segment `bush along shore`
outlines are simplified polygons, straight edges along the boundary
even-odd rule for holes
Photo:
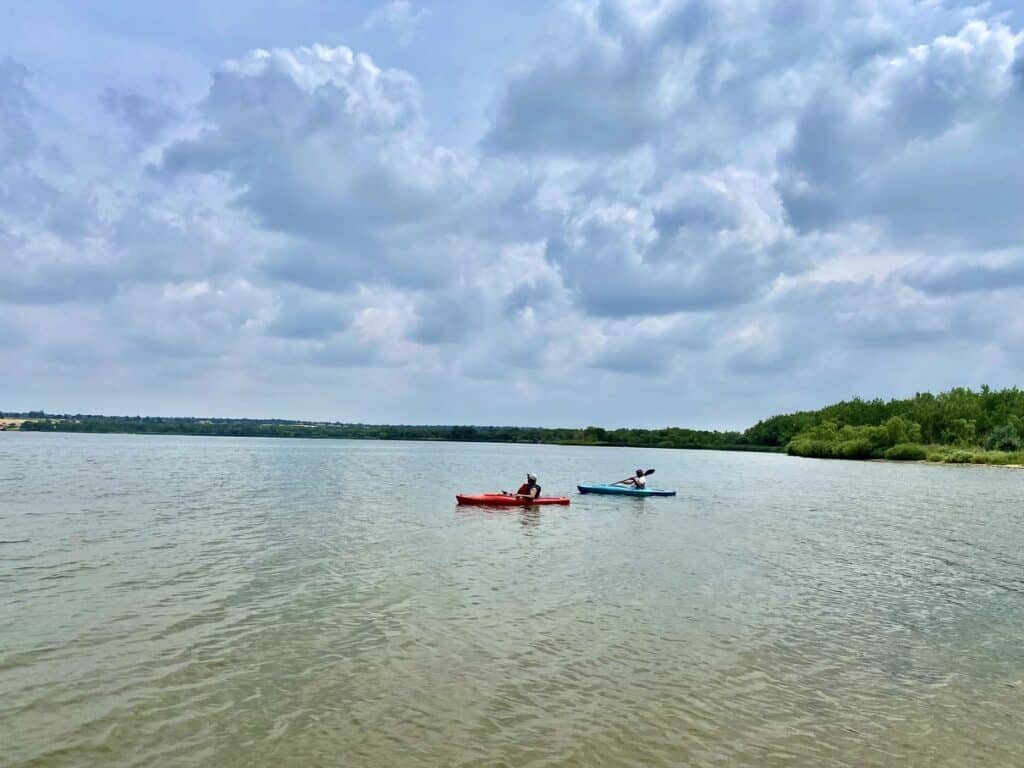
[[[488,442],[787,452],[800,457],[1016,465],[1024,465],[1024,392],[1015,387],[996,391],[984,386],[978,391],[960,387],[940,394],[920,393],[911,398],[885,401],[855,398],[815,410],[779,415],[763,420],[743,432],[684,429],[676,427],[660,429],[548,428],[481,426],[369,425],[332,422],[212,418],[118,417],[76,414],[0,413],[11,429],[27,431],[155,434]]]
[[[966,464],[1024,465],[1024,393],[1016,388],[994,391],[982,386],[981,391],[959,388],[937,395],[925,393],[901,400],[847,401],[816,411],[778,417],[774,428],[792,434],[786,445],[789,454],[802,457],[856,459],[882,459],[898,461],[925,461]]]

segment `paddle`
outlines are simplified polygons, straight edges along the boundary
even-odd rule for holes
[[[645,476],[649,476],[655,473],[655,469],[651,468],[646,470],[643,474]],[[633,477],[632,477],[609,484],[612,485],[617,485],[625,483]]]
[[[528,494],[511,493],[505,490],[501,490],[501,494],[507,496],[514,496],[517,498],[534,498],[527,495]]]

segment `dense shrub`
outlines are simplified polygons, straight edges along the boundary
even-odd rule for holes
[[[891,446],[891,434],[908,435],[919,434],[919,429],[915,431],[912,425],[895,418],[896,423],[877,426],[856,426],[846,425],[840,428],[833,422],[824,422],[804,431],[790,442],[787,450],[792,455],[821,458],[864,459],[882,456],[885,450]]]
[[[833,449],[833,445],[829,441],[811,438],[799,438],[792,441],[787,448],[787,452],[791,455],[813,458],[832,458],[834,454]]]
[[[945,459],[946,463],[956,463],[960,464],[967,463],[974,463],[975,454],[973,452],[965,450],[955,450],[947,455]]]
[[[864,459],[871,458],[874,452],[874,448],[871,440],[862,437],[839,442],[835,449],[834,454],[837,458],[851,459]]]
[[[977,431],[975,421],[961,418],[957,418],[950,420],[941,435],[941,441],[946,444],[954,445],[967,446],[976,444],[977,438]]]
[[[974,453],[974,463],[981,463],[995,465],[1024,465],[1024,451],[1009,452],[997,451],[987,451]]]
[[[994,429],[986,443],[986,447],[990,450],[1005,451],[1016,451],[1024,447],[1021,438],[1013,424],[1008,423]]]
[[[994,464],[999,465],[1011,463],[1013,454],[1000,451],[978,451],[973,454],[972,463],[979,464]]]
[[[807,436],[809,432],[826,423],[831,423],[836,433],[846,428],[884,427],[887,433],[884,449],[903,443],[956,446],[971,449],[983,446],[1015,451],[1024,449],[1024,390],[1013,388],[996,391],[984,386],[978,391],[958,387],[942,394],[919,393],[911,398],[891,401],[855,399],[831,405],[816,411],[807,411],[773,417],[760,423],[745,433],[751,444],[769,444],[784,445]],[[1012,426],[1020,442],[1016,444],[1007,425]],[[878,439],[870,437],[876,449],[880,447]],[[992,437],[999,431],[999,439]]]
[[[886,459],[902,461],[915,461],[927,459],[927,453],[924,447],[918,444],[912,443],[899,443],[885,451],[884,456]]]

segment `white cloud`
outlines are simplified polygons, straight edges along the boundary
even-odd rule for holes
[[[1023,297],[1020,130],[1024,127],[1024,43],[1009,21],[944,6],[889,0],[865,3],[601,2],[565,4],[553,26],[496,87],[490,130],[478,145],[444,147],[427,121],[417,72],[385,67],[344,45],[253,50],[221,66],[201,102],[183,106],[106,84],[96,89],[106,123],[61,142],[62,122],[31,87],[31,73],[12,61],[0,65],[0,241],[6,278],[0,285],[0,322],[25,374],[45,378],[49,363],[85,378],[115,375],[126,392],[152,393],[155,380],[250,393],[252,407],[264,414],[301,380],[304,396],[288,415],[331,416],[341,399],[372,410],[361,417],[567,423],[636,419],[631,401],[650,402],[656,423],[740,425],[776,410],[854,394],[891,394],[958,383],[947,361],[955,351],[960,367],[999,385],[1019,372],[1020,327],[994,321]],[[365,23],[375,29],[415,28],[425,11],[391,2]],[[88,135],[127,135],[132,140],[88,145]]]
[[[468,192],[467,163],[455,153],[432,142],[422,119],[419,86],[408,73],[378,68],[368,56],[343,48],[310,47],[293,50],[255,51],[219,72],[201,110],[206,124],[197,137],[175,143],[166,150],[162,167],[170,174],[219,174],[237,190],[236,205],[253,216],[265,228],[291,236],[282,251],[271,258],[270,269],[278,276],[300,283],[346,286],[361,279],[391,279],[408,272],[426,274],[441,266],[420,263],[406,245],[448,215]]]

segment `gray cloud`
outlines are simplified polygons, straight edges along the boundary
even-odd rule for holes
[[[22,157],[37,146],[37,137],[30,123],[28,114],[34,103],[27,87],[29,72],[24,66],[9,58],[0,60],[0,168]]]
[[[572,216],[563,232],[548,241],[548,256],[559,267],[589,313],[609,316],[667,314],[680,311],[707,311],[751,301],[766,290],[780,273],[806,268],[798,251],[784,247],[790,238],[779,199],[769,183],[757,174],[728,169],[714,173],[681,174],[652,191],[638,205],[592,203]]]
[[[787,125],[817,89],[852,74],[907,45],[909,34],[957,22],[956,12],[939,6],[916,7],[909,3],[865,4],[771,0],[743,4],[680,0],[642,6],[619,0],[599,0],[565,5],[552,31],[511,75],[501,91],[487,143],[497,151],[557,156],[620,152],[648,142],[667,150],[684,148],[692,161],[710,157],[725,163],[748,148],[734,144]]]
[[[335,306],[311,306],[304,302],[287,302],[268,325],[266,330],[269,335],[289,339],[323,339],[349,326],[351,319],[345,311]]]
[[[942,295],[1013,290],[1024,285],[1024,257],[1015,254],[1015,257],[1001,259],[996,263],[972,263],[954,259],[938,264],[920,266],[906,270],[903,278],[907,284],[930,294]]]
[[[106,87],[100,95],[100,101],[105,110],[129,126],[142,142],[150,142],[161,136],[169,126],[182,118],[173,107],[135,91],[111,87]]]
[[[84,295],[108,297],[112,292],[111,282],[97,265],[103,257],[95,245],[82,239],[95,233],[96,206],[93,192],[76,183],[63,190],[47,176],[52,155],[43,144],[35,124],[39,106],[28,90],[29,71],[19,63],[7,59],[0,62],[0,219],[0,263],[4,268],[4,279],[0,281],[0,301],[29,304],[68,301]],[[72,245],[81,250],[74,251],[64,247]]]
[[[590,359],[588,363],[590,367],[602,369],[618,373],[652,376],[663,375],[669,371],[675,358],[671,349],[655,340],[646,340],[626,337],[614,340],[607,348]]]
[[[116,291],[116,285],[109,275],[86,266],[72,265],[59,266],[51,262],[41,268],[21,267],[10,278],[0,282],[0,299],[13,303],[60,303],[83,299],[98,301],[110,298]]]
[[[823,88],[798,119],[793,145],[784,156],[782,189],[787,210],[800,229],[825,229],[859,217],[881,222],[894,236],[908,238],[950,237],[987,248],[1002,247],[1020,239],[1022,218],[1014,214],[1024,189],[1024,166],[1017,150],[1022,114],[1022,90],[1012,71],[1018,36],[1005,26],[974,21],[954,35],[941,37],[894,56],[876,61],[855,79]]]
[[[714,10],[704,2],[678,3],[668,10],[654,30],[645,30],[626,6],[616,2],[599,2],[566,9],[538,54],[527,61],[505,84],[486,144],[500,152],[521,152],[542,155],[567,155],[622,152],[652,138],[673,114],[700,76],[702,53],[699,38],[713,22]]]

